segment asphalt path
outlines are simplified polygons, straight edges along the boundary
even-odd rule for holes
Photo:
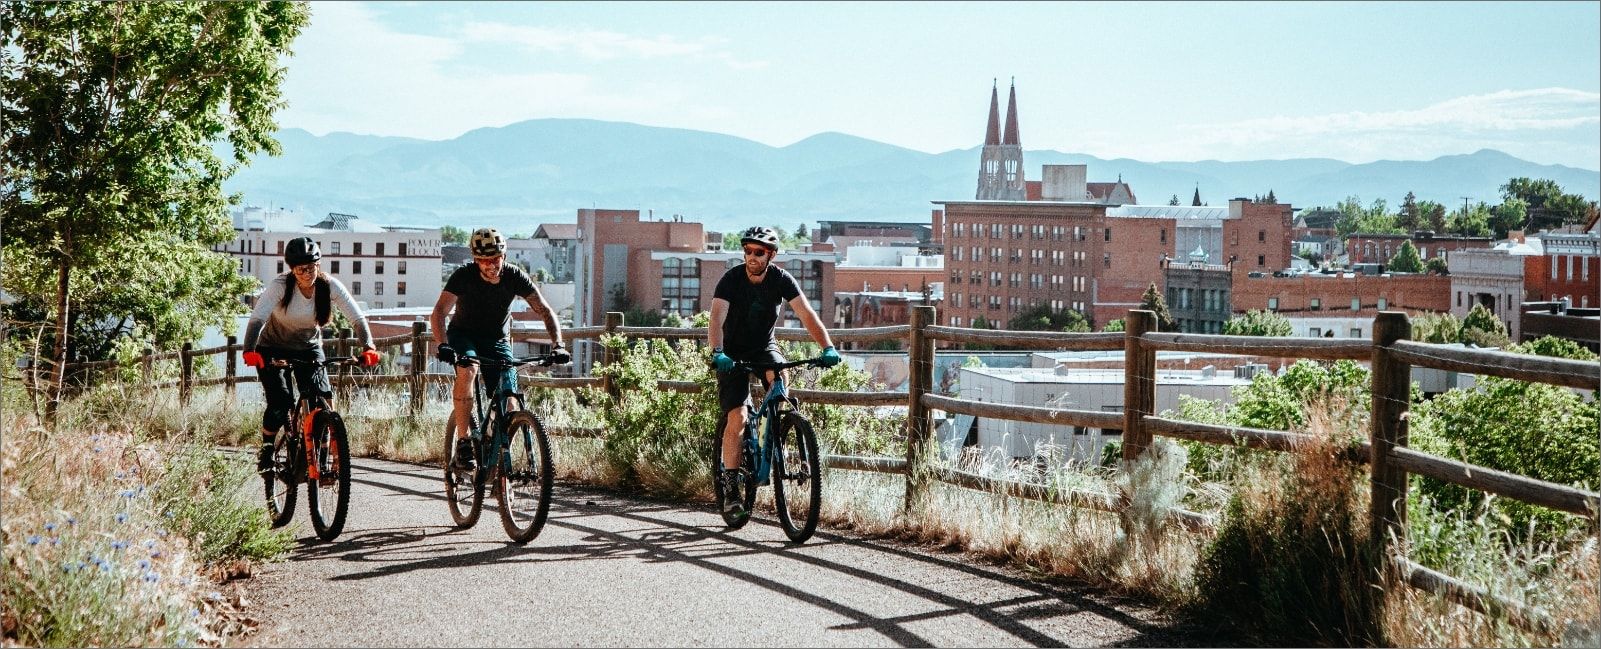
[[[568,483],[556,485],[550,518],[541,535],[523,547],[507,541],[491,497],[474,529],[452,527],[437,466],[358,459],[350,513],[343,534],[331,544],[318,540],[310,529],[302,492],[293,526],[299,542],[286,561],[269,565],[243,585],[252,612],[264,624],[246,642],[256,646],[1103,646],[1206,646],[1225,641],[1173,623],[1145,606],[1060,580],[1042,581],[970,556],[876,539],[825,528],[804,545],[791,544],[771,517],[761,514],[741,531],[728,532],[709,503],[659,502]]]

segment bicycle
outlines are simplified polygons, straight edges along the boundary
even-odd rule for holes
[[[760,407],[746,404],[746,423],[741,435],[741,459],[739,468],[733,470],[742,471],[743,494],[726,494],[721,478],[725,469],[721,461],[724,420],[718,428],[712,448],[712,473],[717,506],[730,530],[740,529],[748,522],[758,486],[772,484],[778,517],[787,537],[797,543],[804,543],[815,531],[820,513],[822,465],[815,433],[810,423],[798,413],[799,400],[789,394],[781,373],[775,377]],[[805,365],[817,365],[819,358],[775,364],[737,362],[730,371],[777,371]],[[741,498],[743,511],[731,515],[724,506],[730,497]]]
[[[347,431],[339,413],[332,409],[322,394],[300,395],[290,413],[289,422],[274,436],[271,468],[262,471],[269,517],[274,528],[286,525],[293,517],[298,485],[304,483],[307,489],[308,508],[316,535],[324,541],[331,541],[341,532],[347,515],[351,476]],[[359,365],[360,361],[354,357],[319,361],[305,361],[293,359],[274,359],[267,364],[274,367],[311,367],[330,368],[342,365]],[[286,377],[286,383],[294,389],[294,377]]]
[[[554,475],[551,446],[542,419],[536,414],[520,407],[527,402],[523,393],[507,390],[490,399],[492,391],[483,368],[495,368],[515,372],[517,367],[532,363],[547,366],[553,365],[552,356],[542,355],[505,361],[465,355],[457,360],[457,366],[480,365],[474,391],[474,412],[481,424],[469,433],[475,460],[475,470],[468,471],[456,468],[456,422],[451,416],[445,427],[444,480],[448,506],[455,524],[460,528],[469,528],[476,524],[481,513],[486,486],[493,485],[491,490],[497,498],[503,528],[513,542],[524,544],[538,536],[547,518]],[[513,398],[520,406],[514,410],[508,404]]]

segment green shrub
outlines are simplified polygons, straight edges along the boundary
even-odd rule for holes
[[[289,530],[272,530],[261,500],[240,495],[261,493],[260,480],[251,460],[244,455],[220,453],[201,446],[185,446],[176,450],[170,458],[166,473],[154,486],[153,502],[170,520],[170,528],[193,539],[200,559],[209,563],[235,559],[272,560],[287,552],[294,544]]]

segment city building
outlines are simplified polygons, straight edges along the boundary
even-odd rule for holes
[[[213,250],[229,254],[238,260],[240,273],[265,283],[289,270],[283,263],[283,249],[288,240],[308,235],[318,242],[323,254],[321,265],[324,272],[339,279],[364,310],[434,304],[442,287],[439,229],[430,228],[380,226],[348,214],[333,213],[309,228],[300,216],[283,210],[268,211],[257,208],[247,208],[233,212],[236,237],[232,241],[214,246]]]
[[[516,238],[508,240],[507,257],[533,274],[542,268],[550,283],[570,283],[574,281],[573,262],[578,241],[576,224],[554,224],[546,223],[538,226],[532,236],[526,239]]]
[[[1437,235],[1433,232],[1420,230],[1409,235],[1401,234],[1377,234],[1355,233],[1348,236],[1346,248],[1349,264],[1372,263],[1388,265],[1406,241],[1410,240],[1418,251],[1421,259],[1441,258],[1449,262],[1449,254],[1465,250],[1480,250],[1490,248],[1493,241],[1490,237],[1472,237],[1453,235]]]
[[[1253,310],[1266,310],[1290,316],[1298,315],[1364,319],[1370,322],[1380,311],[1397,310],[1413,314],[1450,311],[1451,301],[1451,277],[1425,274],[1371,275],[1349,271],[1296,273],[1246,273],[1243,278],[1236,275],[1229,298],[1235,313]],[[1362,337],[1367,334],[1357,333],[1347,337]]]

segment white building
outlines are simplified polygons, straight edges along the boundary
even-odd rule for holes
[[[983,402],[1121,413],[1123,408],[1124,372],[1120,369],[1076,369],[1063,365],[1056,368],[960,368],[960,397]],[[1048,468],[1070,462],[1098,464],[1105,444],[1121,440],[1121,430],[1091,428],[956,416],[949,443],[978,447],[985,458],[997,453],[1003,457]],[[1207,370],[1158,370],[1155,410],[1177,410],[1179,394],[1232,404],[1232,388],[1249,384],[1251,380],[1240,372],[1219,372]]]
[[[1461,250],[1452,253],[1447,262],[1451,278],[1452,302],[1451,314],[1463,320],[1475,304],[1483,304],[1507,326],[1510,339],[1516,341],[1521,340],[1521,304],[1525,299],[1525,256],[1545,254],[1541,239],[1532,236],[1501,241],[1487,250]]]
[[[323,271],[339,279],[348,289],[364,310],[430,305],[436,301],[442,287],[439,229],[435,228],[389,227],[368,223],[352,215],[330,213],[327,218],[307,228],[299,215],[282,210],[266,211],[255,208],[245,208],[234,213],[235,240],[213,247],[238,259],[240,273],[257,279],[264,284],[288,270],[283,261],[283,249],[288,240],[304,236],[311,236],[321,246]]]

